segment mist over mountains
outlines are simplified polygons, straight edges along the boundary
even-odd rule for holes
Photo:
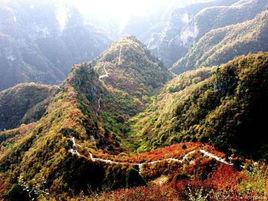
[[[122,0],[80,0],[74,1],[50,0],[0,0],[0,200],[8,201],[53,200],[125,201],[216,200],[267,200],[268,172],[267,104],[268,98],[268,0],[194,0],[190,1],[174,0],[132,0],[128,1]]]
[[[1,15],[0,22],[1,63],[0,67],[1,71],[1,75],[0,88],[2,89],[24,82],[58,83],[64,79],[74,63],[78,63],[90,60],[96,57],[102,51],[106,48],[110,41],[106,36],[91,26],[85,23],[79,11],[74,7],[67,8],[66,19],[63,19],[60,8],[51,1],[10,1],[12,2],[2,3],[0,15]]]
[[[64,79],[69,71],[72,64],[88,61],[96,57],[111,44],[111,41],[127,35],[133,35],[146,44],[151,51],[169,68],[185,56],[190,48],[197,43],[208,32],[218,28],[252,19],[259,13],[267,8],[267,2],[263,0],[240,1],[236,0],[196,1],[186,3],[181,1],[160,2],[153,4],[138,15],[131,14],[132,9],[125,19],[120,15],[120,11],[125,7],[118,7],[118,15],[111,16],[108,22],[105,17],[105,13],[97,13],[96,11],[91,14],[81,7],[93,4],[77,2],[54,0],[56,1],[44,1],[40,2],[31,0],[23,1],[15,0],[17,1],[1,1],[0,39],[1,45],[1,79],[0,88],[4,89],[22,82],[58,83]],[[212,20],[213,16],[217,16],[216,20]],[[117,12],[107,11],[107,14]],[[107,8],[103,4],[104,12]]]
[[[163,2],[156,6],[156,10],[145,16],[129,16],[122,25],[118,19],[109,18],[109,24],[106,24],[107,20],[99,20],[100,13],[96,16],[91,15],[82,9],[80,4],[76,4],[69,1],[53,0],[55,1],[37,1],[31,0],[23,1],[18,0],[14,1],[1,1],[0,36],[1,34],[1,66],[2,73],[0,88],[4,89],[19,83],[26,82],[57,83],[63,80],[73,64],[91,60],[99,55],[110,44],[112,39],[120,38],[123,35],[135,35],[144,42],[149,40],[153,32],[159,32],[164,25],[175,2],[171,1],[164,12],[160,12],[160,6],[164,4]],[[105,12],[100,15],[105,17]],[[146,34],[144,28],[148,29]]]

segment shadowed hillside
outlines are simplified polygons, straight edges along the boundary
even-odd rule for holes
[[[18,126],[23,123],[30,123],[39,120],[46,110],[49,101],[49,97],[51,97],[57,89],[57,86],[40,85],[38,84],[31,83],[27,84],[20,84],[12,88],[0,92],[0,130],[14,128]]]

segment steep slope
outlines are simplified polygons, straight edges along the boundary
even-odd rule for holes
[[[268,2],[265,0],[241,0],[229,6],[218,6],[207,8],[198,13],[192,23],[192,29],[190,26],[188,30],[196,30],[196,34],[194,37],[198,39],[209,31],[220,27],[224,27],[233,24],[235,24],[255,18],[255,16],[268,8]]]
[[[193,34],[186,31],[191,24],[197,14],[203,9],[218,6],[228,6],[238,1],[239,0],[214,0],[216,1],[204,2],[198,2],[181,8],[173,8],[170,17],[164,22],[166,22],[162,29],[151,36],[150,40],[147,42],[150,50],[163,61],[166,67],[170,67],[180,58],[186,54],[189,47],[193,41],[188,40],[188,37]]]
[[[56,0],[39,2],[30,0],[25,1],[17,0],[13,1],[0,1],[0,49],[0,90],[13,86],[18,83],[29,82],[56,83],[65,79],[71,67],[75,63],[79,63],[93,59],[97,56],[107,47],[109,40],[100,32],[93,27],[85,23],[80,14],[70,2],[62,5]]]
[[[34,84],[33,82],[28,84],[20,84],[14,87],[0,92],[0,130],[14,128],[18,126],[23,123],[29,123],[37,120],[43,115],[46,110],[47,103],[50,96],[56,91],[57,87],[53,86]]]
[[[224,63],[232,59],[236,56],[260,51],[268,51],[268,11],[265,11],[258,15],[257,15],[255,19],[246,22],[217,29],[211,31],[204,35],[189,51],[183,58],[173,65],[172,71],[179,73],[202,66],[208,66],[219,65]]]
[[[27,42],[22,44],[18,44],[17,40],[8,35],[0,33],[0,42],[1,50],[0,58],[1,62],[0,69],[1,72],[0,77],[0,90],[8,88],[13,86],[19,83],[32,82],[56,83],[64,79],[64,73],[60,70],[56,68],[46,59],[42,57],[40,52],[31,42]],[[29,62],[26,61],[28,58]]]
[[[261,53],[239,57],[218,68],[201,69],[183,74],[173,80],[165,86],[159,95],[155,97],[155,101],[142,113],[132,119],[133,136],[137,138],[141,150],[152,149],[156,147],[163,146],[182,141],[197,141],[208,142],[225,151],[236,152],[259,158],[267,158],[267,135],[263,132],[267,123],[265,116],[268,110],[267,104],[268,74],[268,53]]]
[[[268,8],[268,4],[266,0],[214,0],[216,1],[202,2],[198,2],[188,6],[181,8],[174,9],[165,27],[160,32],[156,32],[148,43],[148,47],[152,50],[154,54],[160,58],[168,68],[170,67],[187,53],[190,48],[202,37],[207,33],[215,29],[227,26],[234,24],[241,23],[254,18],[260,13]]]

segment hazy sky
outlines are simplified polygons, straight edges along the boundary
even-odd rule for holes
[[[169,3],[182,1],[184,0],[76,0],[76,4],[80,7],[79,8],[85,12],[89,11],[93,13],[98,15],[101,14],[111,14],[114,16],[125,17],[131,15],[144,15],[149,11],[154,8],[158,8],[158,7],[162,6],[166,7]]]
[[[152,13],[150,12],[155,12],[167,9],[167,8],[172,6],[178,7],[184,5],[189,4],[200,1],[213,1],[211,0],[0,0],[0,2],[10,2],[14,1],[25,2],[36,4],[39,4],[43,2],[47,2],[64,5],[65,3],[68,4],[70,3],[76,5],[79,9],[81,11],[86,14],[93,16],[106,17],[118,18],[118,20],[123,20],[123,18],[127,18],[131,16],[142,16]]]
[[[131,17],[139,16],[140,17],[147,16],[152,17],[152,16],[156,17],[160,16],[159,14],[167,13],[167,14],[171,13],[169,8],[178,8],[178,7],[194,3],[200,1],[213,1],[211,0],[0,0],[0,2],[22,2],[28,4],[34,9],[34,5],[45,3],[55,4],[58,9],[57,13],[57,17],[61,27],[63,29],[65,26],[68,15],[69,10],[68,9],[69,5],[75,5],[88,20],[88,22],[92,23],[96,26],[100,25],[102,28],[106,25],[112,24],[116,24],[119,29],[125,25]]]
[[[149,14],[153,12],[164,10],[171,6],[177,5],[175,6],[177,7],[184,4],[189,4],[193,3],[197,1],[209,1],[207,0],[74,0],[75,3],[79,8],[82,12],[96,17],[105,18],[111,18],[116,19],[119,21],[123,21],[127,20],[131,16],[143,16]]]

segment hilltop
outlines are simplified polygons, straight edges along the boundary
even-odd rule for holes
[[[99,73],[104,74],[103,80],[105,84],[126,92],[130,95],[135,97],[143,101],[146,97],[144,96],[149,96],[153,94],[160,88],[164,85],[164,83],[171,79],[172,75],[163,65],[156,57],[154,57],[144,45],[134,37],[130,37],[123,38],[123,39],[112,44],[111,47],[102,54],[100,56],[97,60],[94,67]]]

